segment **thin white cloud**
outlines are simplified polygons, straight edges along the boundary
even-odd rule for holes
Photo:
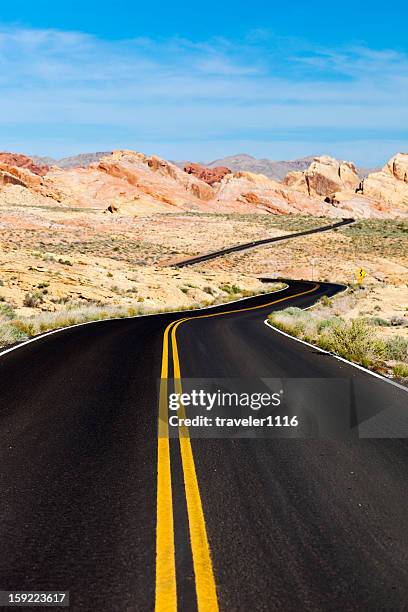
[[[194,42],[183,39],[156,40],[141,38],[131,40],[107,41],[79,32],[2,28],[0,32],[0,126],[14,126],[17,146],[24,147],[25,130],[42,129],[45,141],[51,130],[64,131],[64,126],[71,126],[71,140],[76,137],[79,151],[91,142],[96,126],[107,135],[105,148],[115,139],[115,129],[129,129],[135,142],[189,142],[202,140],[230,147],[233,153],[243,138],[256,140],[260,132],[271,133],[275,130],[340,130],[355,132],[356,146],[363,150],[361,131],[396,131],[408,125],[408,56],[392,50],[377,50],[354,46],[344,49],[315,49],[304,42],[288,41],[285,54],[285,42],[264,31],[251,32],[245,41],[238,43],[220,38],[201,42]],[[64,153],[62,141],[59,148]]]

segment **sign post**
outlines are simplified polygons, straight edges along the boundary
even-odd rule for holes
[[[364,268],[359,268],[357,271],[357,279],[359,284],[362,284],[366,275],[366,270],[365,272]]]

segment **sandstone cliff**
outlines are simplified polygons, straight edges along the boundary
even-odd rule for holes
[[[48,165],[41,163],[35,163],[32,158],[22,154],[4,152],[0,152],[0,163],[8,166],[15,167],[23,168],[28,170],[32,173],[40,176],[44,176],[48,172],[49,168]]]
[[[371,174],[362,182],[361,189],[362,194],[391,206],[406,208],[408,207],[408,153],[399,153],[389,160],[382,170]]]
[[[341,162],[328,156],[316,157],[307,170],[300,172],[291,172],[285,178],[283,183],[295,189],[306,193],[311,196],[329,196],[336,192],[347,191],[354,191],[359,187],[360,179],[353,163],[345,161]]]
[[[128,215],[178,211],[297,214],[308,214],[318,216],[392,217],[408,215],[408,154],[398,154],[379,172],[370,174],[364,181],[360,181],[354,165],[349,162],[340,162],[329,157],[317,157],[306,171],[289,173],[283,182],[277,182],[264,175],[245,171],[230,173],[227,168],[208,173],[194,167],[194,173],[185,172],[174,164],[155,156],[149,156],[133,151],[115,151],[85,168],[63,169],[55,166],[48,170],[37,165],[24,155],[0,154],[0,206],[3,201],[25,204],[31,199],[46,198],[47,204],[71,208],[86,208]]]

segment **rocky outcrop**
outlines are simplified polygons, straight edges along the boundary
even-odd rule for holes
[[[310,196],[329,196],[336,192],[347,191],[355,191],[360,186],[360,179],[353,163],[345,161],[341,162],[328,156],[316,157],[306,171],[289,173],[284,179],[283,184],[299,191],[306,193]]]
[[[145,214],[178,210],[200,210],[206,208],[208,202],[214,198],[214,192],[209,185],[193,176],[188,175],[172,164],[155,156],[150,157],[138,152],[126,150],[118,150],[86,168],[74,168],[66,170],[54,166],[47,175],[47,180],[64,194],[64,202],[71,206],[96,209],[123,214]]]
[[[31,158],[25,155],[21,154],[4,152],[0,152],[0,163],[9,166],[27,169],[32,173],[40,176],[44,176],[48,172],[49,168],[46,164],[38,164],[34,162]]]
[[[21,165],[11,165],[0,160],[0,185],[1,197],[8,201],[13,194],[28,194],[50,198],[64,206],[105,211],[116,216],[181,211],[240,213],[305,214],[320,216],[390,217],[408,214],[408,155],[401,154],[392,159],[381,172],[373,173],[361,183],[353,164],[326,157],[316,158],[306,171],[290,173],[283,183],[272,180],[264,175],[246,171],[231,173],[225,167],[216,172],[194,165],[189,174],[172,163],[155,156],[149,156],[133,151],[115,151],[87,167],[67,169],[53,166],[44,177]],[[9,162],[15,162],[15,156],[4,158]],[[16,160],[22,165],[27,160]]]
[[[8,185],[16,185],[25,188],[31,192],[54,200],[60,203],[62,196],[57,187],[54,186],[47,177],[38,174],[31,171],[29,167],[9,165],[10,164],[0,161],[0,187],[5,187]],[[15,162],[14,155],[9,158],[5,156],[1,159]]]
[[[114,151],[110,157],[103,158],[97,166],[98,169],[117,177],[127,180],[130,184],[137,185],[143,189],[143,184],[156,183],[159,179],[153,175],[158,175],[166,180],[162,184],[174,189],[176,184],[178,189],[182,189],[186,192],[191,194],[196,198],[206,201],[213,199],[214,193],[208,184],[192,175],[187,174],[173,164],[156,156],[148,157],[141,153],[130,151]]]
[[[308,190],[300,190],[291,186],[274,181],[263,175],[246,172],[240,172],[233,174],[226,175],[219,185],[217,193],[217,202],[219,206],[228,204],[232,206],[234,202],[245,202],[248,211],[253,210],[260,212],[264,211],[279,214],[304,214],[333,217],[354,216],[358,218],[377,218],[392,216],[393,212],[384,204],[356,193],[354,189],[332,193],[324,198],[320,194],[309,195]],[[346,170],[343,174],[344,178]]]
[[[217,203],[222,204],[229,202],[231,206],[234,201],[242,202],[259,212],[265,211],[280,214],[287,214],[303,212],[311,214],[326,214],[330,207],[319,199],[309,197],[306,193],[297,192],[263,175],[249,172],[240,172],[226,175],[219,185],[217,196]]]
[[[2,184],[17,184],[35,190],[39,190],[43,182],[42,177],[37,174],[32,173],[31,171],[23,167],[14,166],[0,161],[0,172],[2,179]]]
[[[365,196],[383,202],[388,205],[405,209],[408,207],[408,153],[399,153],[389,160],[382,170],[371,174],[362,182],[360,191]]]
[[[210,185],[220,182],[226,175],[231,173],[230,169],[224,166],[217,166],[213,168],[209,168],[200,164],[196,163],[189,163],[184,166],[184,170],[187,174],[191,174]]]

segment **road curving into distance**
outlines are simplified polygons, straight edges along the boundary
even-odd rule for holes
[[[246,250],[282,241],[289,240],[304,236],[328,231],[354,223],[356,219],[350,218],[344,218],[341,221],[321,227],[276,237],[268,238],[241,244],[186,259],[170,264],[174,267],[184,267],[207,261],[228,254]]]
[[[408,446],[401,436],[408,433],[406,391],[271,330],[262,323],[271,310],[288,306],[308,307],[323,295],[333,295],[344,287],[332,284],[290,280],[285,290],[206,310],[100,322],[62,330],[0,356],[0,447],[1,537],[0,588],[10,590],[70,590],[71,610],[122,612],[126,610],[181,610],[404,610],[408,592],[407,542],[408,536],[406,469]],[[346,378],[361,390],[373,414],[345,439],[170,439],[158,435],[158,379],[162,376],[190,377]]]

